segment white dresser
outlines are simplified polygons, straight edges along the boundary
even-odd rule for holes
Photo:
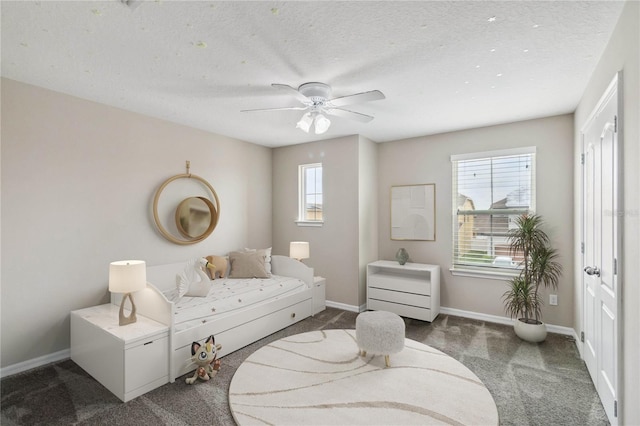
[[[395,313],[401,316],[431,322],[436,318],[440,310],[440,266],[436,265],[413,263],[408,263],[401,265],[396,261],[380,260],[367,265],[367,310],[383,310]]]

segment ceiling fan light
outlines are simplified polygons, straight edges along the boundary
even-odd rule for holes
[[[302,117],[299,122],[297,122],[296,128],[298,128],[302,130],[307,133],[308,133],[312,123],[313,123],[313,119],[310,113],[305,113]]]
[[[318,134],[322,134],[326,132],[330,126],[331,122],[330,120],[321,114],[320,114],[316,117],[315,122],[315,133]]]

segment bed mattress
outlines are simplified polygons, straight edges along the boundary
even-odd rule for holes
[[[206,297],[191,297],[185,296],[178,298],[178,289],[173,289],[164,293],[167,299],[175,303],[175,316],[174,321],[175,331],[179,332],[216,319],[219,316],[273,299],[277,299],[308,288],[305,282],[296,278],[273,275],[269,278],[251,278],[247,279],[235,278],[226,278],[213,280],[211,289]]]

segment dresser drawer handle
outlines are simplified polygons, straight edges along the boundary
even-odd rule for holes
[[[143,344],[144,345],[148,345],[153,343],[153,341],[150,341]]]
[[[291,316],[291,318],[295,318],[296,314],[297,313],[292,313]]]

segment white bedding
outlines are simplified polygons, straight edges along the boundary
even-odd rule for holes
[[[255,278],[244,279],[234,278],[226,278],[213,280],[211,289],[206,297],[191,297],[185,296],[178,298],[178,289],[173,289],[164,293],[168,300],[175,302],[175,331],[179,332],[190,328],[196,325],[213,320],[218,315],[240,309],[271,299],[275,299],[309,287],[306,283],[300,279],[275,275],[265,279]]]

